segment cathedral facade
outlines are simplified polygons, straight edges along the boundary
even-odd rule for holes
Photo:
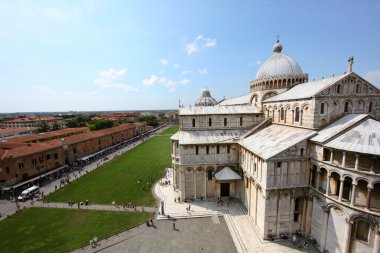
[[[273,49],[273,54],[260,68],[254,80],[250,82],[250,91],[248,95],[217,102],[206,89],[193,107],[179,108],[180,131],[172,137],[172,164],[174,171],[174,185],[182,200],[193,199],[210,199],[229,197],[237,198],[245,208],[259,236],[264,239],[300,231],[315,238],[319,251],[380,253],[380,90],[352,71],[353,58],[349,59],[347,72],[341,75],[310,81],[296,61],[282,52],[282,45],[278,40]]]

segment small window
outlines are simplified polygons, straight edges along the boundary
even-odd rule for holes
[[[195,119],[193,117],[192,122],[192,127],[195,127],[196,125],[195,123]]]
[[[206,146],[206,154],[209,154],[209,146]]]
[[[24,165],[21,161],[18,165],[19,169],[25,168],[24,167]]]
[[[341,86],[339,83],[337,86],[336,93],[339,94],[341,93]]]
[[[250,187],[249,186],[249,180],[250,179],[246,178],[246,188]]]
[[[213,174],[212,169],[209,169],[207,173],[207,178],[208,180],[212,180],[213,176]]]
[[[356,86],[356,93],[360,93],[360,85],[358,83]]]
[[[197,146],[195,147],[196,155],[200,154],[199,153],[199,147]]]
[[[98,143],[100,146],[101,144],[101,140],[99,138]]]
[[[282,162],[277,162],[277,168],[280,168],[282,166]]]
[[[180,147],[179,146],[179,142],[176,142],[176,148]]]
[[[76,154],[77,152],[76,147],[73,148],[73,153]],[[99,142],[99,144],[100,144],[100,143]]]
[[[370,101],[369,106],[368,112],[371,113],[372,111],[372,101]]]
[[[58,153],[55,153],[54,156],[55,159],[58,159]]]
[[[323,103],[321,103],[320,108],[320,114],[324,114],[325,106],[325,104]]]
[[[304,154],[304,148],[301,148],[300,152],[300,156],[303,156]]]
[[[348,111],[349,104],[348,101],[346,101],[344,107],[344,112],[347,113]]]
[[[220,147],[218,146],[216,146],[217,152],[218,155],[220,152]]]
[[[50,160],[51,157],[50,154],[47,154],[46,156],[46,160]]]
[[[368,242],[369,228],[369,223],[365,221],[361,220],[357,222],[356,231],[356,239],[359,240],[366,242]]]
[[[208,123],[210,128],[212,125],[212,118],[209,118],[209,122]]]
[[[227,154],[230,154],[231,146],[229,145],[227,145]]]
[[[282,106],[280,113],[280,119],[283,120],[284,120],[284,109]]]
[[[296,107],[295,112],[295,120],[293,121],[298,122],[300,121],[300,112],[299,107]]]
[[[240,117],[240,126],[243,126],[243,117]]]
[[[9,174],[10,172],[9,167],[6,167],[6,173]]]
[[[224,118],[224,126],[227,126],[227,118]]]

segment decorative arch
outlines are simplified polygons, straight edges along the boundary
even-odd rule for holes
[[[307,110],[309,109],[309,104],[308,103],[304,103],[301,105],[301,109],[306,111]]]
[[[361,220],[364,221],[368,222],[370,224],[370,228],[373,230],[375,229],[379,229],[379,224],[376,219],[374,219],[371,215],[367,215],[365,216],[361,214],[355,213],[348,217],[348,220],[351,222],[356,222]]]
[[[258,94],[257,93],[253,93],[250,98],[250,105],[254,105],[252,104],[258,102]]]
[[[276,95],[278,95],[278,93],[274,91],[270,91],[268,93],[267,91],[264,95],[263,94],[262,101],[266,101],[265,100]]]
[[[330,203],[326,205],[326,208],[329,210],[335,209],[337,214],[345,217],[346,219],[350,217],[349,216],[347,212],[338,205],[334,203]]]

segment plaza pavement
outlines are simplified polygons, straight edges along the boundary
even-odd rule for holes
[[[223,216],[225,220],[234,242],[237,250],[240,253],[252,253],[256,252],[265,253],[280,253],[303,252],[318,252],[317,250],[310,246],[306,249],[299,249],[289,240],[280,240],[272,242],[261,239],[256,232],[252,218],[248,215],[240,200],[236,200],[230,201],[229,206],[225,200],[223,206],[217,205],[216,200],[198,200],[191,202],[175,202],[175,198],[178,200],[179,193],[174,190],[172,184],[167,185],[159,183],[155,185],[155,194],[162,201],[158,209],[162,211],[162,202],[164,206],[164,215],[157,215],[158,220],[170,218],[181,219],[185,219],[201,217]],[[173,181],[172,169],[167,169],[166,178],[162,179],[163,181],[168,180],[172,183]],[[187,209],[190,204],[190,211]]]

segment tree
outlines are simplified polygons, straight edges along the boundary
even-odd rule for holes
[[[156,117],[151,115],[145,115],[147,116],[143,116],[139,118],[140,123],[141,122],[145,121],[146,122],[148,126],[152,126],[155,127],[159,125],[159,124]]]
[[[38,132],[41,132],[39,133],[43,132],[47,132],[49,129],[48,124],[47,126],[46,122],[43,122],[39,124],[38,127]]]

